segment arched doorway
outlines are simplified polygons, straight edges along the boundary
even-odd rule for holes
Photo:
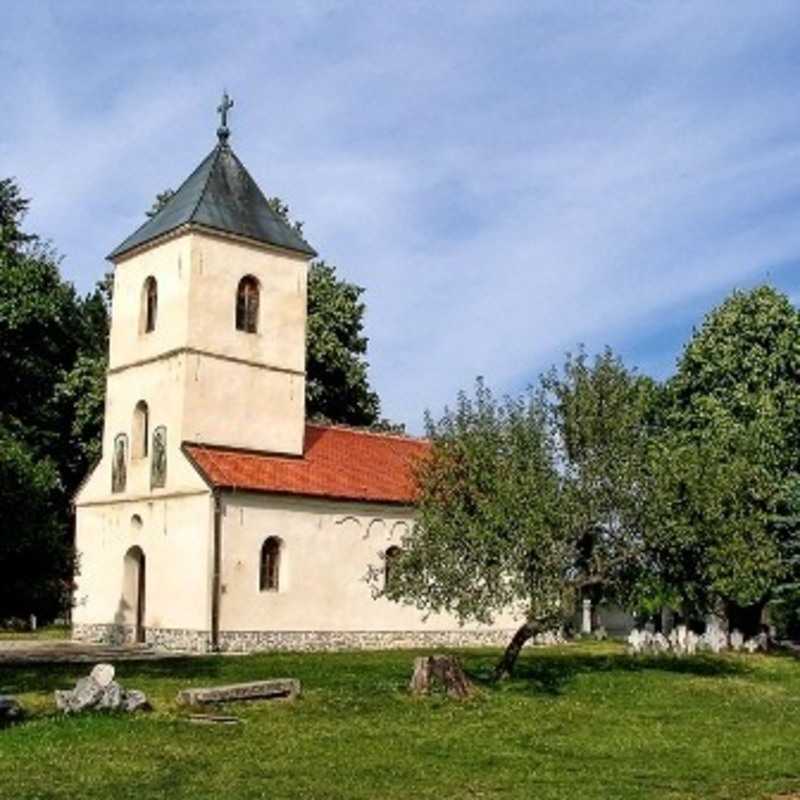
[[[146,564],[144,552],[139,546],[132,546],[124,556],[123,598],[125,611],[126,623],[134,627],[134,640],[138,643],[145,643],[145,612]]]

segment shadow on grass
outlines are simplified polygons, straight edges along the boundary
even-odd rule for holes
[[[62,663],[0,664],[0,693],[51,692],[56,689],[72,687],[78,678],[86,676],[95,664],[101,662],[102,658],[82,663]],[[176,681],[213,680],[218,678],[224,666],[219,658],[204,658],[174,658],[152,661],[131,661],[115,663],[116,678],[124,684],[130,680],[142,679],[155,681],[172,680]]]
[[[116,662],[117,678],[123,685],[166,696],[181,688],[206,684],[233,683],[275,677],[296,677],[302,680],[304,688],[322,691],[330,698],[347,700],[353,696],[378,701],[388,692],[405,691],[415,655],[427,655],[429,651],[402,651],[322,653],[318,654],[269,653],[240,657],[193,657],[146,661]],[[740,660],[712,655],[703,655],[687,658],[630,656],[621,651],[578,646],[562,648],[534,648],[523,651],[512,679],[499,685],[491,682],[492,671],[501,654],[499,650],[461,650],[456,652],[472,680],[488,692],[510,692],[556,696],[562,694],[579,675],[660,672],[712,678],[736,677],[751,673],[752,669]],[[0,694],[50,693],[55,689],[72,687],[77,679],[89,673],[93,663],[45,664],[0,665]]]
[[[492,681],[493,662],[483,659],[477,665],[474,659],[467,658],[467,671],[476,683],[491,691],[507,691],[530,692],[555,696],[561,694],[578,675],[604,673],[643,673],[647,671],[655,671],[713,678],[743,676],[751,671],[745,664],[716,656],[704,655],[682,658],[666,656],[636,657],[621,653],[588,653],[584,651],[572,653],[559,650],[543,651],[529,650],[521,655],[512,678],[499,684]]]

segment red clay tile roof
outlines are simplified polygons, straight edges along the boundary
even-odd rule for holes
[[[372,502],[412,504],[415,498],[414,462],[428,453],[428,441],[343,428],[307,424],[305,436],[305,451],[303,458],[237,450],[186,443],[184,449],[204,477],[215,486],[249,491],[288,494]]]

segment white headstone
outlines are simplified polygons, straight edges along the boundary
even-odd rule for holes
[[[769,642],[769,638],[766,632],[760,632],[755,638],[757,645],[759,650],[766,651],[768,650]]]
[[[730,647],[735,651],[741,650],[744,644],[744,636],[738,629],[734,629],[730,634]]]
[[[591,611],[592,603],[590,599],[584,599],[582,602],[582,622],[581,631],[585,634],[590,634],[592,630]]]
[[[652,635],[652,648],[655,653],[667,653],[670,649],[668,640],[662,633],[658,632]]]

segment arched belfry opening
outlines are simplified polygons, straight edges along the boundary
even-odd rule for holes
[[[124,557],[122,604],[124,623],[133,627],[134,631],[134,641],[138,643],[145,643],[146,580],[146,561],[144,551],[138,546],[130,547]]]
[[[237,288],[236,305],[236,329],[242,331],[255,334],[258,330],[259,302],[260,288],[258,280],[253,275],[247,275],[240,280]]]
[[[142,329],[146,334],[155,330],[157,320],[158,300],[158,293],[156,277],[150,276],[144,282],[142,293]]]

